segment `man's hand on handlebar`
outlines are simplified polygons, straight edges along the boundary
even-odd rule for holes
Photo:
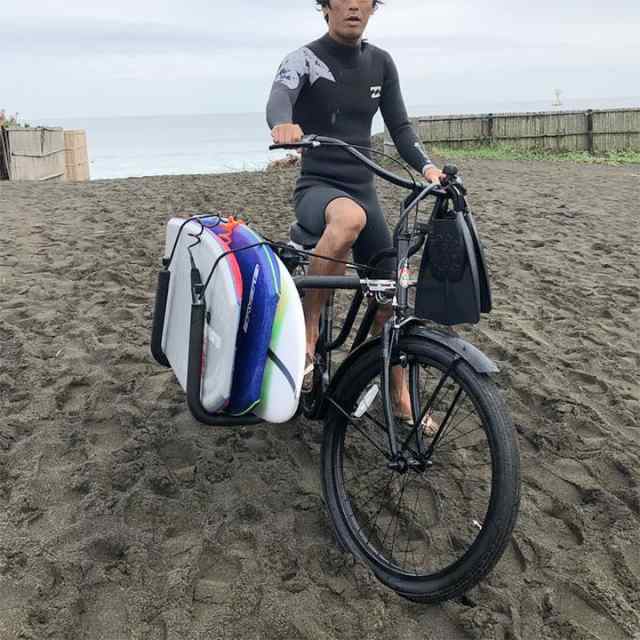
[[[300,126],[292,123],[287,123],[278,125],[272,129],[271,133],[274,144],[291,144],[299,142],[303,137],[304,134]]]
[[[426,180],[430,183],[441,184],[446,181],[447,176],[439,169],[434,165],[428,165],[425,169],[423,174]]]

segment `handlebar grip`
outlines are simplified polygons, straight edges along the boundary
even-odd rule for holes
[[[300,142],[298,143],[293,143],[273,144],[269,146],[269,150],[286,149],[292,149],[294,150],[308,148],[312,148],[318,146],[318,143],[306,142]]]
[[[292,143],[283,143],[273,144],[269,146],[269,150],[284,149],[295,149],[293,150],[308,148],[314,148],[320,146],[320,142],[316,140],[317,136],[313,135],[305,135],[300,141]]]
[[[287,144],[273,144],[269,146],[269,150],[288,149],[300,148],[299,147],[299,145]]]

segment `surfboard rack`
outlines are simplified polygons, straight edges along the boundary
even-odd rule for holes
[[[187,382],[187,403],[190,410],[195,419],[204,424],[211,426],[249,426],[264,423],[262,419],[252,414],[241,416],[234,416],[210,413],[201,404],[201,367],[203,351],[203,339],[206,310],[204,300],[198,299],[192,303],[190,323],[189,350]],[[171,272],[167,269],[170,261],[166,258],[163,262],[165,269],[158,273],[157,290],[153,318],[151,342],[151,352],[157,363],[165,367],[171,366],[162,348],[162,340]]]
[[[192,414],[199,422],[211,426],[242,426],[255,425],[263,423],[262,419],[252,414],[241,416],[233,416],[210,413],[203,406],[201,402],[201,377],[203,350],[203,339],[205,324],[206,307],[203,299],[197,299],[192,303],[190,321],[189,349],[188,360],[187,387],[187,404]]]
[[[165,264],[165,269],[158,273],[158,279],[154,309],[153,318],[151,342],[151,352],[155,360],[162,366],[169,368],[170,364],[162,348],[162,338],[164,326],[167,300],[171,273]]]

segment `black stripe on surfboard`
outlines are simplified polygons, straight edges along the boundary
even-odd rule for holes
[[[284,364],[271,349],[268,349],[268,356],[280,370],[290,385],[293,391],[294,395],[296,390],[295,386],[295,382],[293,377]]]

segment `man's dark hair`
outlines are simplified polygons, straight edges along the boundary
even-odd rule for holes
[[[330,0],[316,0],[316,2],[318,9],[322,9],[324,7],[330,7]],[[384,4],[383,0],[372,0],[374,9],[375,8],[382,4]],[[325,19],[328,23],[328,16],[325,16]]]

